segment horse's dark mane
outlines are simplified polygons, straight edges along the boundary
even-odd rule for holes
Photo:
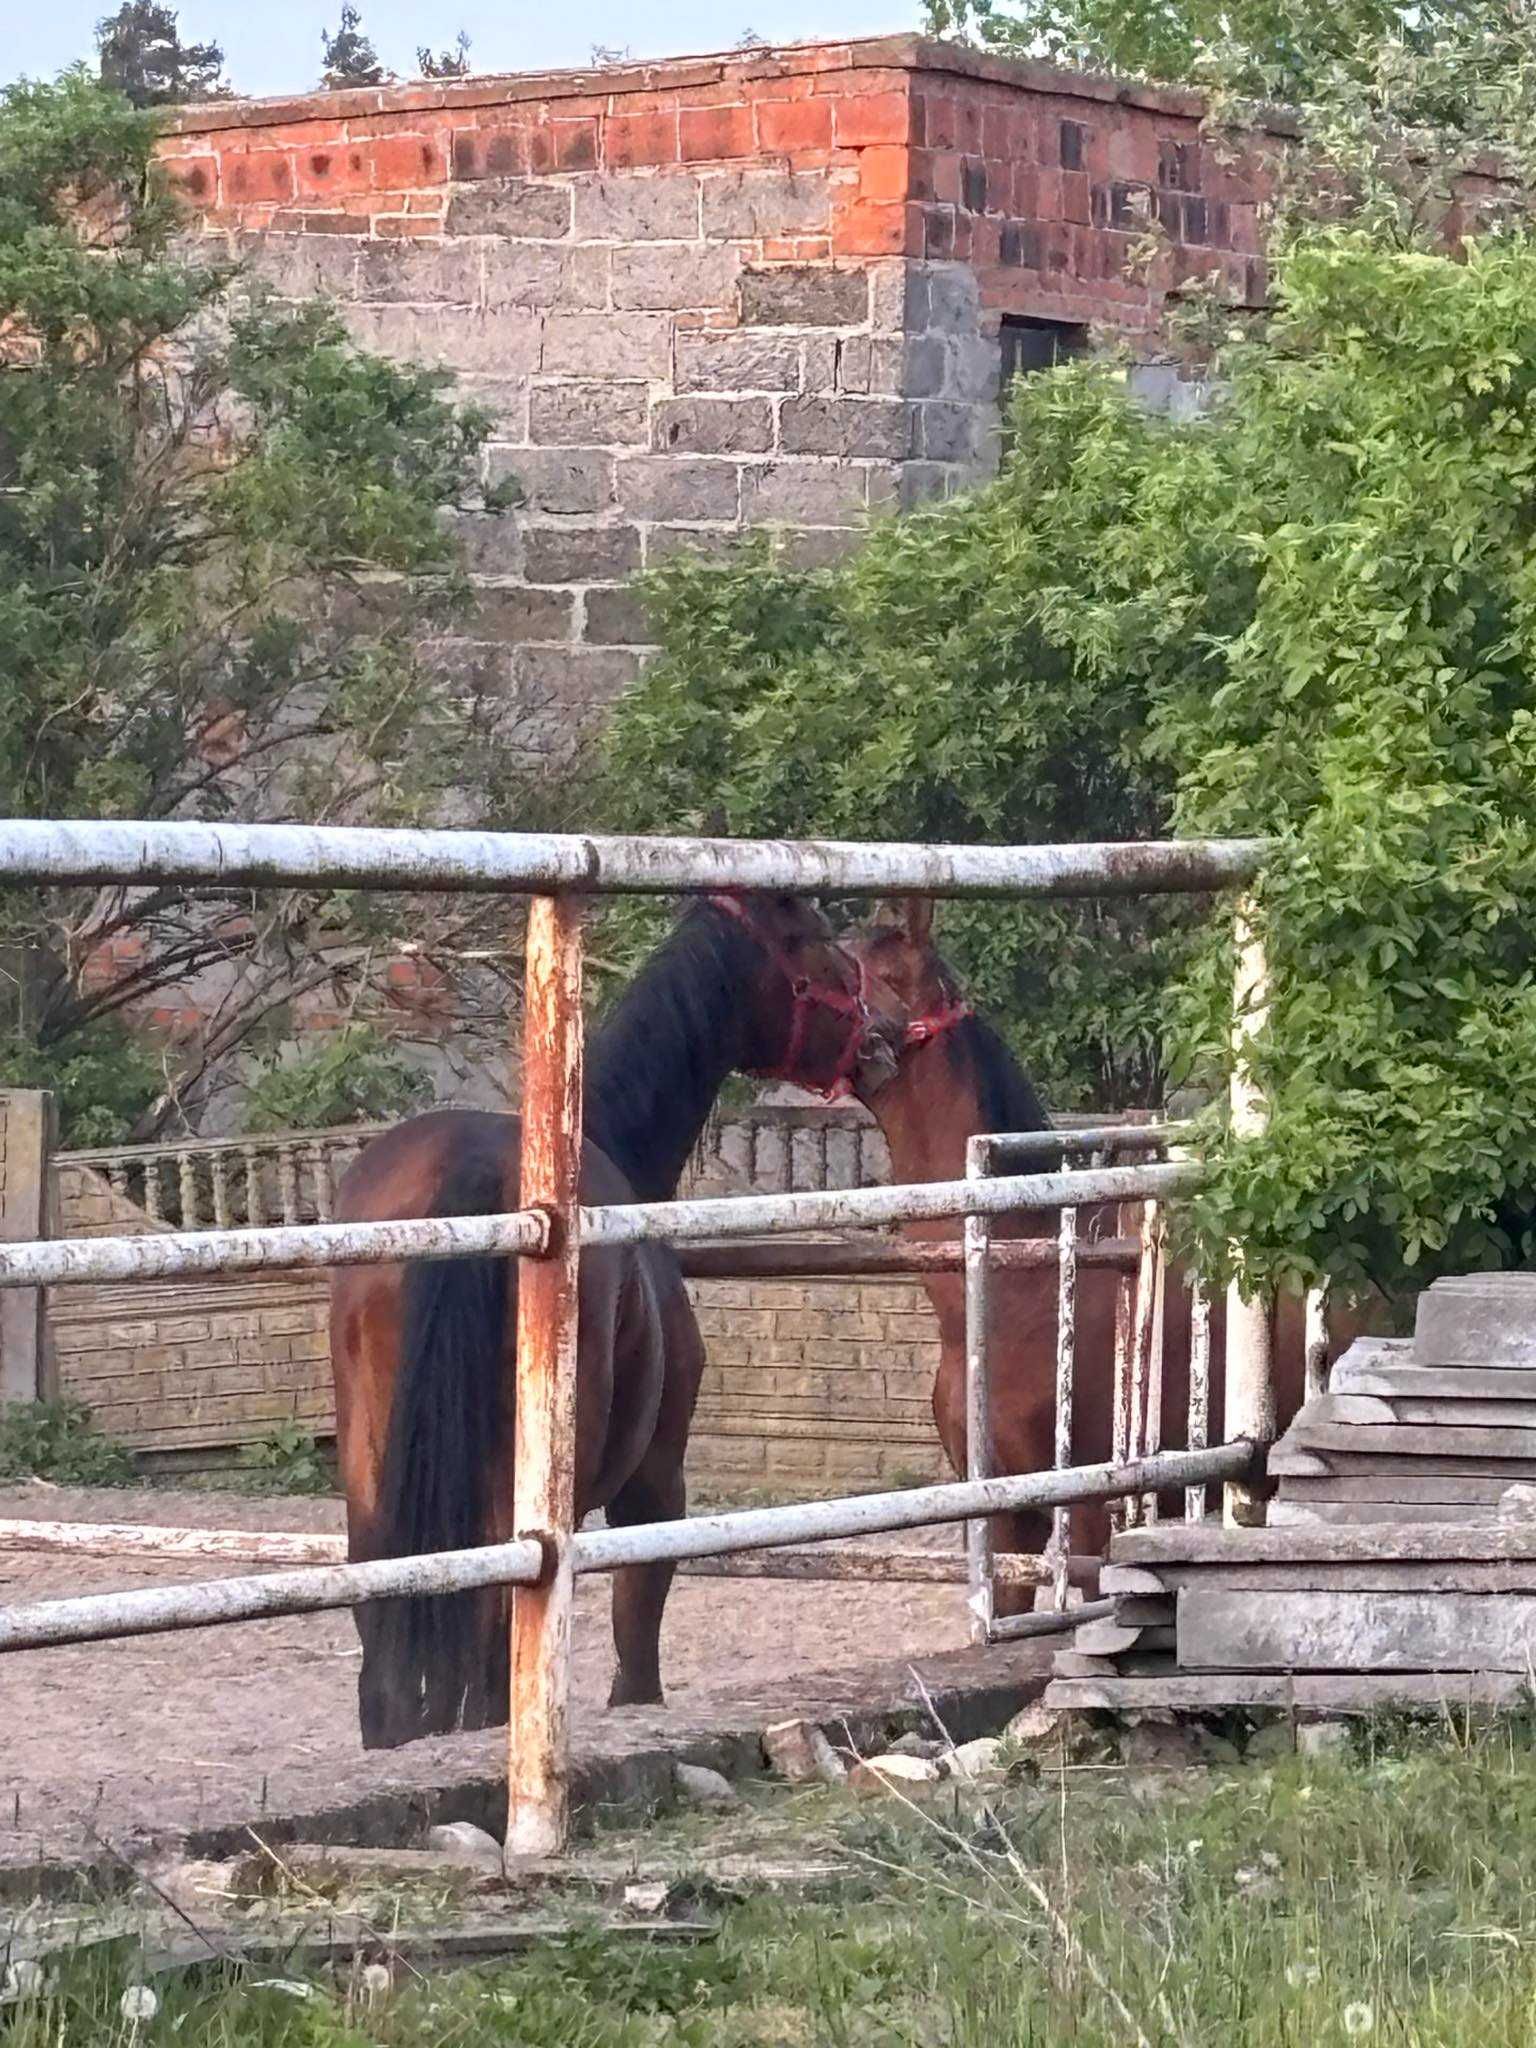
[[[1033,1084],[998,1031],[974,1011],[954,1025],[950,1041],[956,1053],[969,1060],[977,1076],[982,1128],[989,1132],[1034,1131],[1049,1128],[1051,1120]],[[941,981],[949,1001],[966,1001],[960,983],[946,963],[940,961]]]
[[[585,1097],[586,1134],[624,1173],[641,1199],[664,1200],[673,1194],[726,1074],[738,1063],[747,1011],[742,992],[756,961],[754,942],[739,923],[703,902],[690,908],[613,1006],[593,1038],[588,1057]]]

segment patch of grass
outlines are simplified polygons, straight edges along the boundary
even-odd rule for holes
[[[98,1486],[126,1486],[134,1483],[137,1475],[132,1455],[124,1446],[93,1428],[90,1409],[78,1400],[63,1398],[47,1402],[19,1402],[0,1404],[0,1482],[39,1478],[63,1485]]]
[[[398,1981],[389,1996],[366,2006],[355,1986],[328,1984],[307,2000],[206,1971],[161,1981],[161,2010],[135,2033],[143,2048],[260,2043],[260,2048],[403,2048],[448,2042],[514,2048],[830,2048],[1090,2048],[1327,2048],[1355,2040],[1404,2048],[1515,2048],[1532,2040],[1536,2006],[1536,1890],[1526,1849],[1536,1827],[1536,1757],[1527,1720],[1517,1715],[1483,1730],[1378,1729],[1357,1753],[1192,1775],[1091,1769],[1022,1776],[991,1793],[949,1787],[928,1809],[856,1804],[837,1792],[760,1790],[746,1811],[702,1824],[697,1813],[659,1819],[643,1836],[648,1854],[698,1856],[797,1841],[809,1861],[840,1853],[849,1879],[836,1899],[755,1896],[725,1908],[717,1941],[668,1949],[589,1934],[496,1968]],[[127,1964],[95,1959],[0,2011],[5,2048],[127,2042],[119,2007]]]

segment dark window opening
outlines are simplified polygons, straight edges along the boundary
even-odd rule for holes
[[[1058,363],[1084,355],[1089,347],[1087,325],[1016,316],[1005,316],[1000,329],[1002,383],[1005,388],[1016,377],[1050,369]]]

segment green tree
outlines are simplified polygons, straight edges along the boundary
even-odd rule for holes
[[[381,84],[385,77],[385,71],[370,40],[361,30],[361,17],[357,8],[345,3],[341,9],[338,29],[334,35],[321,30],[324,62],[321,84],[324,89],[336,90]]]
[[[231,89],[223,77],[224,50],[216,43],[187,44],[182,41],[176,11],[153,0],[125,0],[116,12],[97,23],[99,74],[103,86],[123,94],[135,107],[153,107],[229,97]]]
[[[484,420],[449,403],[441,376],[357,353],[327,306],[282,307],[178,237],[178,213],[152,164],[153,122],[80,72],[0,95],[0,503],[0,806],[9,815],[410,823],[449,815],[466,824],[505,817],[523,791],[497,741],[508,710],[491,677],[442,665],[466,598],[449,514],[473,494]],[[504,957],[510,936],[481,905],[336,893],[149,890],[6,892],[0,898],[0,1075],[74,1077],[64,1102],[76,1134],[102,1140],[195,1114],[211,1089],[307,997],[347,1011],[387,1000],[387,965],[403,933],[461,989],[464,1020],[505,1015]],[[146,1055],[118,1035],[117,1022],[197,1000],[198,1029]]]
[[[1226,397],[1203,423],[1179,424],[1140,413],[1113,366],[1079,367],[1029,382],[1013,403],[1014,451],[996,484],[924,515],[884,525],[839,569],[672,564],[652,586],[665,654],[618,714],[613,761],[629,822],[685,824],[719,800],[736,830],[1062,839],[1182,832],[1277,836],[1282,848],[1258,892],[1275,993],[1256,1057],[1272,1120],[1260,1142],[1207,1132],[1211,1180],[1192,1221],[1212,1265],[1235,1234],[1264,1278],[1374,1274],[1388,1281],[1528,1257],[1536,1170],[1536,806],[1536,245],[1520,234],[1476,243],[1461,260],[1328,229],[1279,251],[1277,313],[1267,330],[1230,341],[1219,364]],[[1231,1006],[1228,923],[1102,906],[1087,911],[963,912],[945,931],[983,999],[1006,1008],[1021,1054],[1057,1088],[1121,1065],[1139,1027],[1181,1072],[1222,1073]]]

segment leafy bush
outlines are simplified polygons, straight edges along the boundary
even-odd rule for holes
[[[74,1032],[56,1046],[46,1048],[21,1032],[0,1037],[0,1088],[43,1088],[52,1089],[58,1103],[60,1144],[69,1149],[102,1146],[129,1140],[135,1125],[166,1087],[166,1068],[153,1047],[111,1018],[100,1018]]]
[[[324,1036],[320,1041],[280,1056],[257,1071],[249,1086],[245,1122],[250,1130],[318,1129],[358,1122],[397,1120],[422,1107],[432,1092],[428,1078],[405,1059],[397,1048],[373,1026],[354,1023]]]
[[[39,1478],[66,1485],[125,1486],[133,1483],[137,1473],[130,1451],[92,1428],[90,1408],[75,1399],[63,1398],[48,1402],[13,1402],[0,1404],[0,1481]]]

